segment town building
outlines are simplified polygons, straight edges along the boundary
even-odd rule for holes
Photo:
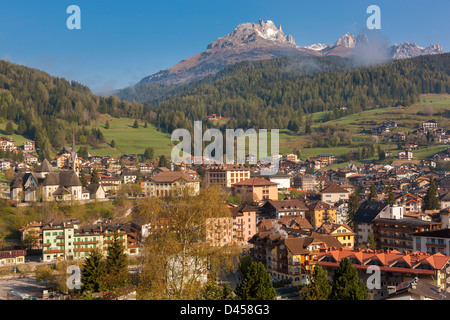
[[[232,192],[241,194],[242,198],[250,200],[254,203],[261,203],[267,200],[278,200],[278,184],[267,179],[256,177],[246,179],[232,184]]]
[[[331,183],[331,184],[321,191],[321,200],[326,203],[333,205],[333,204],[338,202],[341,200],[348,200],[349,198],[349,194],[350,194],[348,190],[341,187],[335,183]]]
[[[162,172],[151,176],[146,182],[145,186],[144,191],[147,196],[154,197],[161,197],[168,196],[174,193],[182,190],[186,190],[192,195],[198,195],[200,191],[200,180],[193,178],[188,174],[187,174],[182,171],[168,171],[166,172]]]
[[[254,261],[263,263],[267,271],[272,277],[275,282],[281,282],[292,285],[303,285],[308,284],[310,275],[315,263],[314,258],[321,252],[321,248],[330,247],[341,248],[341,243],[332,236],[313,233],[309,236],[303,236],[299,230],[290,230],[277,228],[257,233],[252,238],[249,243],[253,244],[253,248],[249,251]]]
[[[277,219],[285,217],[296,217],[305,218],[308,209],[303,202],[298,199],[286,199],[284,200],[269,200],[265,202],[262,206],[260,211],[260,215],[264,215],[268,217]]]
[[[377,268],[380,273],[380,277],[379,288],[369,289],[370,298],[376,300],[386,298],[390,289],[396,288],[401,283],[417,278],[433,285],[445,291],[449,288],[450,282],[450,273],[446,272],[450,265],[450,256],[446,256],[440,253],[432,255],[428,253],[414,252],[400,252],[396,250],[382,250],[360,249],[351,250],[351,249],[344,247],[338,249],[330,248],[323,252],[317,255],[316,260],[327,273],[328,280],[331,280],[340,263],[344,258],[348,258],[357,271],[360,280],[365,284],[369,283],[373,271],[368,271],[369,268]]]
[[[207,168],[205,174],[205,180],[206,184],[214,184],[218,185],[222,187],[231,188],[233,184],[237,183],[250,178],[250,170],[244,166],[238,165],[215,165]]]
[[[25,262],[26,250],[7,250],[5,251],[0,251],[0,265],[1,267],[6,266],[14,266],[26,263]]]
[[[323,222],[322,226],[317,229],[317,233],[330,235],[334,237],[345,247],[352,249],[354,248],[354,239],[357,234],[346,224],[324,223]]]

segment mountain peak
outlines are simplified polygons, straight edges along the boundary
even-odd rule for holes
[[[350,33],[347,33],[341,37],[336,43],[335,46],[343,46],[349,48],[354,48],[356,44],[356,39],[354,35]]]
[[[265,21],[260,19],[258,23],[244,23],[237,26],[234,31],[227,35],[216,40],[208,45],[207,49],[220,48],[244,44],[252,42],[259,42],[267,40],[278,42],[281,44],[288,44],[295,45],[295,39],[290,35],[285,35],[280,25],[278,29],[272,20]]]

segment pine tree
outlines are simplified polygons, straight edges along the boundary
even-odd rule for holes
[[[161,155],[161,156],[158,162],[158,167],[166,167],[168,168],[170,163],[169,163],[164,155]]]
[[[116,143],[114,139],[113,139],[110,144],[111,147],[114,148],[116,147]]]
[[[6,125],[5,132],[6,135],[10,135],[9,136],[14,134],[14,129],[12,123],[12,121],[8,121]]]
[[[110,127],[109,121],[107,120],[104,127],[105,129],[109,129]]]
[[[393,191],[392,185],[389,185],[387,188],[387,204],[389,205],[393,205],[395,203],[395,199]]]
[[[121,240],[116,230],[113,235],[111,244],[108,248],[106,262],[106,271],[107,275],[105,278],[105,285],[107,289],[111,290],[122,287],[126,285],[128,281],[128,273],[127,269],[128,265],[127,256],[124,251],[124,247],[120,241]]]
[[[93,250],[85,260],[82,272],[82,281],[83,285],[82,289],[83,291],[98,292],[102,289],[102,280],[105,275],[105,264],[103,260],[103,254],[98,250]]]
[[[368,248],[374,250],[376,249],[376,243],[374,235],[372,232],[369,232],[368,236],[367,245]]]
[[[359,197],[356,187],[351,195],[350,194],[349,200],[348,207],[347,224],[351,227],[353,228],[353,219],[356,213],[359,208]]]
[[[430,182],[429,187],[425,196],[424,199],[423,209],[426,210],[435,210],[440,209],[439,198],[437,191],[437,189],[433,178],[430,178]]]
[[[322,267],[317,263],[314,267],[314,271],[313,271],[310,283],[307,285],[306,292],[305,300],[327,300],[331,292],[331,286],[327,278],[326,273]]]
[[[367,288],[362,281],[358,278],[358,274],[356,268],[352,264],[349,258],[343,258],[340,263],[333,276],[331,293],[330,294],[330,300],[367,300],[368,298]]]
[[[238,297],[243,300],[275,300],[276,296],[276,292],[271,281],[271,277],[265,269],[264,265],[260,262],[253,262],[249,267],[245,277],[237,286],[235,292]]]
[[[90,183],[91,184],[99,184],[100,182],[99,176],[97,171],[95,168],[92,172]]]
[[[82,172],[80,172],[79,177],[81,183],[83,188],[86,188],[88,185],[85,174]]]
[[[370,188],[370,192],[368,196],[368,200],[371,201],[377,201],[378,196],[377,195],[376,189],[374,184],[372,184]]]
[[[137,120],[136,119],[133,125],[133,128],[139,128],[139,124]]]

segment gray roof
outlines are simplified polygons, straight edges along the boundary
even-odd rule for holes
[[[52,172],[54,171],[53,168],[47,159],[44,159],[39,167],[39,168],[36,169],[36,172]]]
[[[46,177],[43,182],[43,186],[57,185],[68,188],[66,187],[82,186],[81,182],[78,176],[77,176],[75,172],[71,171],[62,171],[58,172],[50,172]]]
[[[355,215],[352,222],[356,222],[369,223],[388,205],[386,203],[380,202],[371,201],[365,200],[360,206]]]

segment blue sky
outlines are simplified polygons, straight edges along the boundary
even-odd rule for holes
[[[53,75],[80,82],[89,86],[94,92],[120,88],[136,83],[143,77],[167,68],[190,56],[203,51],[210,42],[233,31],[238,24],[246,22],[256,22],[260,19],[273,21],[277,26],[281,24],[285,34],[291,34],[298,45],[305,46],[314,43],[332,44],[341,36],[348,32],[356,34],[364,32],[368,16],[366,12],[368,6],[374,4],[381,8],[381,34],[389,43],[414,42],[424,47],[434,42],[440,44],[446,52],[450,51],[450,20],[448,16],[450,9],[450,0],[417,1],[345,0],[340,1],[242,0],[130,0],[126,1],[104,0],[33,0],[3,1],[0,11],[0,58],[43,70]],[[67,15],[66,8],[73,4],[81,8],[81,30],[69,30],[66,26]]]

